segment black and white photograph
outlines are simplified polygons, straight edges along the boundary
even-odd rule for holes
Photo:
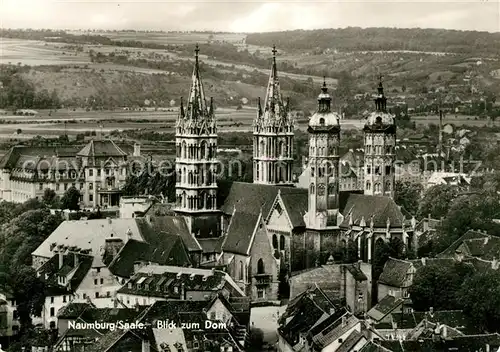
[[[500,352],[500,0],[287,0],[185,0],[0,0],[0,352]]]

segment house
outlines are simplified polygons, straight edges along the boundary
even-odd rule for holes
[[[359,262],[351,264],[337,264],[331,263],[315,268],[306,269],[302,271],[292,273],[290,280],[290,300],[311,288],[317,286],[334,302],[340,302],[344,301],[350,311],[357,315],[363,314],[367,312],[371,305],[371,268],[369,264]]]
[[[76,348],[88,348],[101,338],[110,330],[123,329],[122,326],[129,324],[136,323],[144,314],[145,307],[132,309],[120,307],[106,308],[98,308],[90,303],[80,303],[72,302],[60,310],[58,314],[58,332],[59,338],[54,345],[53,350],[59,352],[67,351],[71,352]]]
[[[124,184],[129,171],[129,163],[131,158],[140,158],[140,146],[136,144],[132,153],[127,146],[120,147],[113,140],[90,140],[86,145],[80,148],[76,147],[36,147],[14,146],[0,159],[0,198],[11,202],[23,202],[31,198],[42,198],[45,189],[53,189],[59,197],[69,188],[74,187],[80,191],[82,204],[88,207],[95,207],[118,206],[121,193],[121,188]]]
[[[231,303],[223,298],[215,297],[212,301],[157,302],[145,311],[139,321],[143,329],[118,329],[114,331],[109,331],[97,340],[87,351],[93,352],[122,351],[184,351],[188,352],[201,350],[232,351],[244,351],[248,332],[248,324],[250,313],[248,304],[246,310],[239,310],[234,308]],[[165,317],[172,323],[169,328],[163,326],[167,321]]]
[[[155,197],[149,196],[122,196],[120,199],[120,203],[119,218],[133,218],[144,214],[151,208],[154,203],[158,201]]]
[[[134,275],[117,292],[117,298],[121,304],[127,307],[131,307],[139,305],[151,305],[158,301],[173,300],[208,301],[221,294],[226,298],[233,297],[245,297],[244,293],[227,273],[220,271],[208,269],[189,268],[172,266],[146,265],[136,269]]]
[[[6,287],[0,287],[0,337],[9,337],[17,335],[19,331],[20,324],[18,319],[17,304],[11,290]]]

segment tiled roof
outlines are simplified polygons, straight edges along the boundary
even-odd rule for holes
[[[474,239],[464,240],[463,244],[467,249],[470,255],[475,257],[479,257],[486,260],[491,260],[495,258],[500,258],[500,237],[493,236],[489,236],[481,239]]]
[[[370,341],[359,350],[359,352],[392,352],[392,350],[390,350],[374,342]]]
[[[336,351],[337,352],[350,352],[363,337],[364,339],[364,335],[356,330],[354,330],[346,339],[342,344]]]
[[[70,253],[63,255],[63,262],[61,268],[59,268],[59,254],[55,255],[41,266],[37,271],[41,280],[46,282],[47,290],[47,296],[54,296],[67,294],[76,291],[91,268],[93,259],[91,256],[86,255]],[[68,277],[66,276],[76,269],[66,286],[58,284],[58,280],[60,276]],[[75,257],[77,257],[78,262],[75,262]]]
[[[390,295],[387,295],[379,301],[367,314],[373,319],[377,322],[381,320],[402,304],[404,300],[400,298],[396,298]]]
[[[222,245],[224,241],[225,237],[221,236],[217,238],[207,238],[203,239],[203,238],[198,239],[198,243],[199,243],[203,251],[203,253],[220,253],[222,250]]]
[[[389,258],[385,264],[382,273],[379,278],[378,282],[384,284],[394,287],[403,287],[406,277],[407,272],[411,268],[412,264],[411,262],[399,259]]]
[[[170,235],[164,234],[163,237],[165,241],[161,246],[158,246],[141,241],[129,240],[122,248],[110,264],[108,269],[115,275],[121,277],[129,277],[133,275],[134,271],[134,264],[137,262],[150,262],[162,265],[173,265],[181,267],[191,265],[188,253],[180,237],[176,235]]]
[[[232,216],[228,228],[226,237],[222,245],[222,249],[226,252],[247,255],[251,242],[253,233],[256,229],[258,222],[260,218],[259,214],[254,214],[237,211]]]
[[[405,218],[402,211],[391,198],[383,196],[375,196],[345,192],[340,192],[340,209],[344,219],[344,220],[340,227],[348,227],[350,219],[352,214],[353,225],[359,225],[363,218],[368,227],[370,224],[371,218],[373,218],[374,227],[382,228],[386,228],[388,219],[389,219],[391,228],[400,228]]]
[[[34,167],[38,164],[39,161],[45,157],[50,158],[54,156],[61,158],[74,157],[78,150],[78,148],[72,147],[36,147],[14,146],[0,159],[0,169],[22,168],[24,163],[27,161]],[[28,163],[23,166],[28,166]]]
[[[184,299],[181,296],[181,287],[190,291],[208,291],[217,292],[221,291],[224,287],[229,289],[232,287],[231,294],[234,296],[244,296],[244,293],[238,287],[227,273],[220,271],[207,269],[187,268],[182,268],[174,266],[170,266],[148,265],[139,269],[137,273],[117,292],[119,293],[178,299]]]
[[[55,243],[58,245],[75,246],[81,249],[86,250],[90,249],[94,259],[93,266],[103,266],[101,250],[105,245],[105,239],[111,237],[120,238],[125,242],[130,239],[143,240],[135,219],[96,219],[92,220],[77,220],[65,221],[58,226],[50,235],[31,255],[48,258],[52,257],[51,244]]]
[[[86,309],[91,308],[92,308],[92,304],[85,302],[71,302],[59,310],[57,315],[59,319],[75,319],[79,317]]]
[[[291,187],[283,187],[277,186],[238,182],[233,182],[230,188],[228,195],[225,199],[221,209],[225,214],[230,215],[232,214],[235,208],[239,211],[243,211],[249,214],[258,215],[262,211],[263,217],[267,218],[279,190],[281,190],[281,194],[290,193],[302,193],[305,191]]]
[[[144,233],[153,236],[160,236],[159,240],[163,242],[160,235],[158,234],[164,233],[168,234],[179,235],[189,251],[201,251],[202,249],[197,241],[190,232],[185,220],[183,216],[150,216],[149,221],[145,218],[137,218],[138,225],[141,229],[145,229]],[[147,242],[151,242],[149,240],[145,239]]]
[[[409,260],[410,263],[413,264],[414,268],[417,270],[421,269],[424,266],[434,266],[449,267],[455,265],[457,262],[452,258],[423,258],[419,259]]]
[[[337,310],[337,309],[319,288],[315,287],[314,289],[311,289],[304,292],[290,301],[285,312],[280,318],[280,326],[278,330],[288,343],[293,346],[299,341],[300,334],[304,333],[308,333],[311,328],[323,317],[328,317],[332,310]]]
[[[122,149],[111,140],[92,140],[76,154],[80,156],[91,157],[106,157],[119,156],[123,156],[128,155]]]
[[[467,335],[471,334],[475,334],[479,332],[477,328],[463,312],[459,310],[448,310],[446,311],[435,311],[431,314],[428,312],[396,313],[392,313],[393,322],[396,323],[399,329],[414,329],[425,317],[430,322],[443,324],[459,330]]]
[[[355,316],[349,313],[346,313],[341,317],[334,321],[319,334],[313,337],[314,345],[320,347],[318,348],[323,348],[331,344],[332,342],[336,341],[350,329],[360,322]]]
[[[475,239],[488,237],[488,235],[484,233],[472,230],[469,230],[463,235],[449,246],[446,250],[439,254],[439,256],[445,256],[447,257],[452,256],[456,253],[455,252],[465,240],[471,239]]]
[[[365,275],[357,265],[353,264],[346,264],[345,266],[347,269],[349,271],[356,281],[360,282],[362,281],[366,281],[367,279],[366,275]]]
[[[444,341],[440,339],[436,341],[432,339],[421,339],[413,341],[405,340],[400,341],[394,340],[381,341],[379,344],[393,352],[419,352],[423,351],[446,352],[451,350],[460,351],[478,351],[481,349],[485,350],[488,343],[492,352],[500,346],[500,334],[489,334],[487,335],[477,335],[459,336],[449,340]]]
[[[308,193],[307,189],[297,189],[297,192],[283,193],[280,192],[280,196],[283,202],[286,211],[294,228],[299,227],[305,227],[304,216],[308,209]]]

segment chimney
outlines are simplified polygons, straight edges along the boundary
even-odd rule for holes
[[[64,251],[60,250],[56,253],[58,253],[58,268],[61,269],[63,265],[63,252]]]
[[[142,262],[141,261],[137,261],[135,262],[134,263],[134,273],[137,273],[141,267],[142,268],[144,266]]]
[[[79,263],[79,257],[77,252],[75,252],[73,253],[74,257],[74,266],[75,268],[78,267]]]
[[[147,340],[142,340],[142,351],[140,352],[150,352],[150,342]]]
[[[345,327],[347,324],[347,319],[345,314],[343,317],[342,315],[342,327]]]
[[[441,326],[442,330],[441,328],[441,333],[443,338],[446,339],[448,334],[447,333],[447,326],[445,325],[443,325]]]
[[[140,156],[141,152],[140,148],[140,144],[136,143],[135,142],[134,147],[133,156],[137,156],[136,157]]]
[[[488,236],[484,238],[484,245],[488,244],[490,237],[491,236]]]
[[[421,260],[422,265],[425,266],[426,266],[426,258],[424,257],[422,257]]]

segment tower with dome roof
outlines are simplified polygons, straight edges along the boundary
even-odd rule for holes
[[[332,99],[328,91],[325,80],[318,98],[318,106],[317,110],[310,118],[308,127],[309,139],[309,152],[310,180],[308,192],[308,211],[305,217],[307,229],[320,230],[332,229],[338,226],[337,217],[340,215],[339,210],[339,155],[340,133],[340,115],[331,110],[331,103]]]
[[[385,96],[382,82],[382,78],[380,75],[378,90],[378,94],[375,103],[376,109],[367,117],[364,129],[364,147],[365,151],[364,164],[364,194],[369,195],[381,195],[393,198],[394,194],[395,177],[394,172],[396,137],[396,129],[395,116],[387,111],[387,99]]]

